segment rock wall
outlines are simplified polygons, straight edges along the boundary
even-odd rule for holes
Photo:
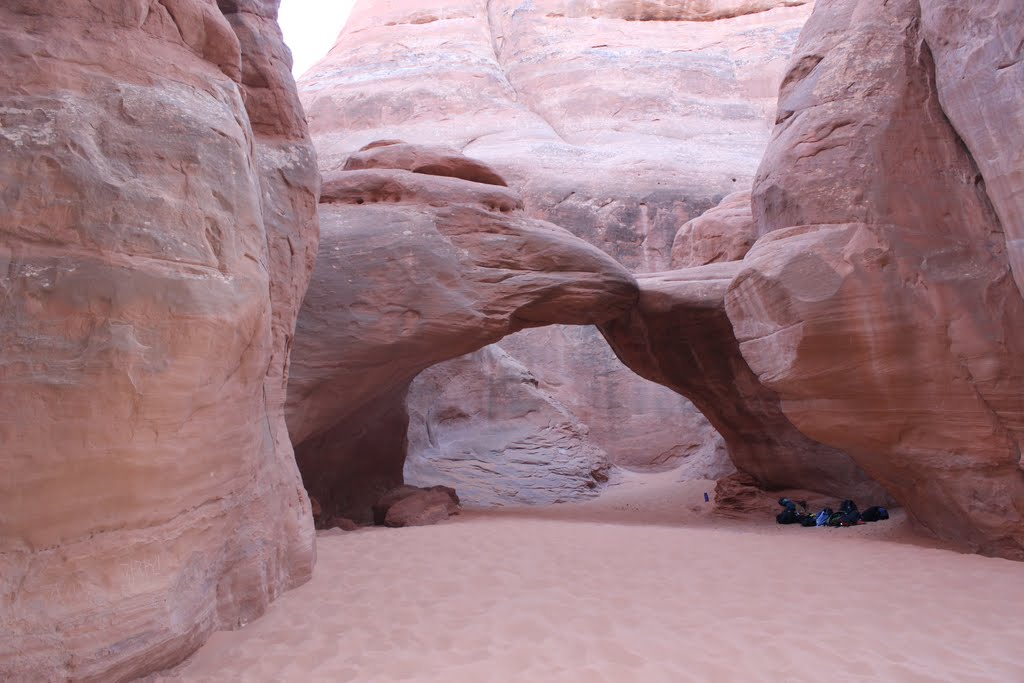
[[[1024,45],[1021,41],[1022,21],[1020,7],[1014,3],[995,0],[978,0],[968,3],[958,3],[947,0],[921,0],[921,30],[934,60],[936,73],[935,86],[943,111],[962,140],[967,146],[984,179],[986,192],[1000,221],[1006,242],[1007,256],[1019,290],[1024,291],[1024,174],[1024,147],[1016,143],[1024,126],[1024,109],[1020,104],[1024,89]]]
[[[596,494],[609,469],[608,455],[590,442],[588,427],[549,394],[541,389],[537,377],[494,344],[475,353],[426,369],[411,385],[408,402],[410,417],[408,458],[404,467],[405,482],[420,486],[446,484],[456,488],[464,504],[489,507],[513,504],[552,504]]]
[[[1024,559],[1024,472],[1020,442],[1024,433],[1024,303],[1012,269],[1019,256],[1021,177],[1020,102],[1012,99],[1024,84],[1024,74],[1006,36],[1024,33],[1024,16],[1007,5],[900,0],[834,0],[819,2],[802,35],[780,94],[778,123],[754,185],[754,212],[761,235],[726,294],[726,307],[744,358],[765,386],[778,393],[783,412],[805,435],[845,450],[904,504],[916,522],[936,535],[988,554]]]
[[[300,88],[325,174],[338,169],[364,144],[384,137],[450,145],[495,167],[522,196],[526,213],[560,225],[602,249],[636,273],[668,268],[678,228],[738,189],[749,188],[774,119],[775,101],[785,64],[812,4],[794,1],[674,2],[530,2],[462,0],[454,2],[359,2],[331,54],[302,78]],[[690,402],[671,391],[637,377],[617,361],[595,329],[549,327],[520,333],[503,341],[500,348],[537,377],[541,388],[587,427],[588,452],[605,451],[613,462],[630,467],[665,467],[694,449],[695,436],[717,438]],[[510,396],[512,402],[533,400],[528,391],[514,399],[501,381],[474,394]],[[480,431],[493,430],[495,449],[505,437],[502,425],[480,421]]]
[[[9,0],[0,7],[0,61],[6,76],[0,84],[0,390],[0,437],[4,475],[0,483],[0,679],[118,681],[174,664],[200,645],[214,629],[236,627],[258,617],[277,594],[308,579],[314,559],[312,520],[284,427],[282,408],[289,339],[315,251],[319,178],[275,16],[277,2],[184,0],[151,2]]]

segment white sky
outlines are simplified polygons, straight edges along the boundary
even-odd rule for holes
[[[328,53],[344,25],[356,0],[282,0],[279,15],[279,20],[286,43],[292,52],[294,61],[293,74],[298,77]]]

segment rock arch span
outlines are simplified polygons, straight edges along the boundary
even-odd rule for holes
[[[450,148],[384,141],[372,143],[354,155],[342,170],[326,174],[320,202],[321,242],[318,262],[299,319],[293,350],[286,416],[304,483],[328,515],[369,522],[371,505],[382,492],[401,483],[406,451],[406,391],[417,374],[434,364],[473,352],[521,329],[551,324],[600,325],[618,354],[635,371],[694,400],[723,435],[735,463],[767,486],[802,486],[841,495],[883,496],[879,488],[840,450],[819,444],[800,433],[781,412],[776,395],[761,385],[743,360],[724,309],[724,294],[739,264],[725,264],[642,278],[643,286],[610,256],[565,230],[524,214],[520,197],[491,169]],[[645,343],[673,349],[673,358],[661,357],[654,368]]]

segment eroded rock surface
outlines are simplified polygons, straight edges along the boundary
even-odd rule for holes
[[[708,264],[742,260],[757,238],[757,228],[753,218],[751,206],[751,195],[749,191],[739,191],[725,197],[718,205],[684,224],[677,233],[672,248],[672,268],[677,269],[701,266]]]
[[[783,413],[777,394],[762,384],[744,359],[725,309],[725,295],[736,274],[744,267],[743,262],[732,262],[641,276],[639,303],[622,317],[600,326],[610,344],[625,364],[643,376],[671,388],[693,401],[724,438],[734,465],[766,488],[804,488],[843,497],[888,500],[884,492],[841,450],[819,443],[801,433]]]
[[[1024,145],[1019,144],[1020,131],[1024,130],[1024,44],[1021,40],[1024,22],[1019,4],[997,0],[976,0],[969,3],[959,3],[946,0],[921,0],[922,31],[935,62],[935,84],[943,111],[967,146],[984,179],[986,192],[1000,220],[1007,246],[1007,256],[1019,290],[1024,291],[1024,190]]]
[[[538,378],[495,344],[475,353],[434,366],[421,373],[412,384],[408,400],[410,418],[408,458],[404,466],[405,482],[418,485],[446,483],[455,486],[465,503],[478,506],[548,504],[592,496],[610,464],[607,453],[592,443],[588,427],[539,385]]]
[[[436,3],[419,1],[387,4],[359,2],[331,53],[301,79],[302,94],[325,172],[337,170],[364,144],[381,138],[449,145],[491,165],[522,193],[528,212],[556,223],[603,248],[633,270],[648,271],[666,268],[675,234],[681,224],[717,204],[724,195],[749,186],[770,133],[778,89],[788,57],[811,6],[804,2],[588,2],[584,3],[459,0],[436,10]],[[659,12],[661,21],[635,21],[636,13]]]
[[[752,514],[756,514],[766,520],[771,520],[780,509],[777,503],[778,497],[769,494],[760,487],[756,479],[745,473],[738,472],[717,480],[715,488],[715,514],[723,517],[740,519],[749,518]]]
[[[380,166],[325,175],[320,207],[321,235],[319,258],[296,332],[288,402],[288,424],[305,484],[327,513],[365,521],[376,496],[402,482],[408,419],[404,400],[411,380],[427,367],[477,350],[521,329],[549,324],[593,324],[621,314],[636,300],[636,282],[622,267],[604,253],[557,226],[526,216],[519,196],[505,186]],[[408,160],[428,153],[410,156],[395,155],[394,165],[411,166]],[[387,156],[386,145],[363,151]]]
[[[282,415],[289,337],[307,281],[316,240],[317,171],[271,0],[227,3],[193,0],[159,3],[13,0],[0,6],[0,99],[0,435],[4,473],[0,490],[0,680],[119,680],[174,664],[200,645],[213,630],[236,627],[260,615],[275,595],[309,578],[314,558],[310,508],[295,466]]]
[[[556,223],[604,250],[635,273],[668,269],[674,240],[681,225],[719,203],[724,196],[750,186],[774,119],[776,96],[787,59],[811,5],[781,0],[717,0],[713,2],[594,2],[467,0],[438,4],[421,0],[398,3],[359,2],[332,52],[300,81],[325,174],[343,168],[362,145],[383,138],[449,146],[494,167],[522,197],[526,214]],[[524,331],[502,342],[501,348],[530,370],[547,392],[589,429],[589,440],[615,463],[630,467],[665,467],[691,451],[695,436],[709,434],[708,424],[687,400],[622,368],[595,329],[554,327]],[[501,426],[494,424],[495,448],[501,444]],[[506,391],[500,382],[481,393]]]
[[[1009,106],[1001,90],[992,88],[993,103],[979,103],[977,120],[963,98],[975,87],[987,88],[1008,71],[1007,84],[1020,84],[1020,67],[1002,61],[1005,46],[978,28],[987,25],[1001,35],[1024,28],[1022,15],[1000,15],[1012,29],[996,29],[986,17],[998,17],[994,3],[966,6],[928,1],[924,34],[917,0],[837,0],[819,3],[803,34],[780,94],[779,121],[754,187],[754,211],[762,237],[747,256],[725,299],[743,356],[762,384],[779,395],[782,411],[805,435],[845,450],[904,504],[915,521],[936,535],[989,554],[1024,559],[1024,470],[1021,466],[1021,438],[1024,431],[1024,300],[1010,270],[1018,221],[1002,224],[1000,215],[1013,219],[1022,195],[1019,160],[1019,102]],[[937,81],[931,47],[934,41],[941,65]],[[962,139],[950,124],[950,118],[966,133]]]

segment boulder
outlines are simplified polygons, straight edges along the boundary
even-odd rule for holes
[[[749,191],[741,191],[726,196],[718,205],[684,224],[677,233],[672,248],[672,269],[678,269],[739,260],[745,256],[757,238],[757,230],[751,210],[751,195]]]
[[[728,518],[741,519],[748,519],[752,516],[762,517],[766,523],[770,522],[781,509],[777,503],[778,496],[771,495],[758,486],[757,480],[747,474],[738,472],[720,479],[716,482],[714,498],[716,515]]]
[[[421,526],[434,524],[460,512],[460,500],[455,490],[449,487],[438,485],[426,488],[404,485],[395,488],[382,496],[373,507],[374,524],[392,527]]]

